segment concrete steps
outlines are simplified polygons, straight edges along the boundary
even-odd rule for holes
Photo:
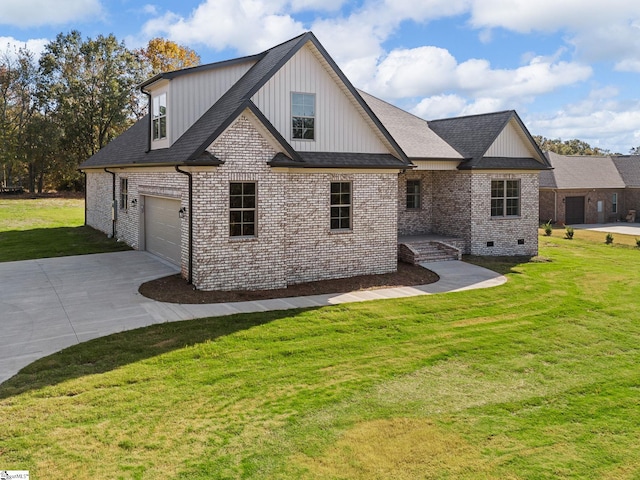
[[[427,262],[434,262],[460,260],[462,256],[461,251],[457,248],[439,241],[413,241],[398,244],[398,255],[399,259],[408,263],[417,264]]]

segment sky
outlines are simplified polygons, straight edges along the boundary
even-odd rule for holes
[[[295,0],[142,0],[0,0],[0,51],[6,51],[8,45],[25,45],[37,54],[59,33],[78,29],[84,37],[113,34],[131,48],[143,47],[153,37],[164,37],[197,51],[203,64],[258,53],[311,29],[353,85],[427,120],[515,109],[532,134],[565,140],[577,138],[613,153],[627,154],[631,148],[640,146],[640,4],[639,0]]]

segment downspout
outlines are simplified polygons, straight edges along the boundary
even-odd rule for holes
[[[178,172],[188,176],[188,223],[189,221],[188,228],[188,284],[192,284],[193,280],[192,276],[193,258],[193,204],[192,200],[193,196],[193,178],[191,172],[181,170],[177,164],[174,169]]]
[[[86,172],[81,170],[82,175],[83,173],[84,179],[84,224],[86,227],[87,223],[87,176]]]
[[[111,172],[106,168],[104,168],[104,171],[112,175],[112,231],[111,238],[115,238],[116,234],[116,212],[117,214],[116,207],[116,176],[115,172]]]
[[[145,88],[141,88],[140,91],[148,97],[148,110],[149,124],[147,134],[147,148],[145,152],[146,153],[150,152],[151,150],[151,143],[152,121],[152,116],[151,93],[148,92],[143,89]]]

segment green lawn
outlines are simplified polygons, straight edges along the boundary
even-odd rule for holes
[[[126,244],[107,238],[105,234],[84,225],[84,201],[79,199],[45,198],[31,199],[0,198],[0,262],[18,260],[118,251],[130,249]]]
[[[578,231],[573,242],[556,236],[542,237],[539,261],[521,264],[500,261],[488,263],[509,273],[507,284],[493,289],[302,310],[243,315],[159,325],[88,342],[36,362],[0,387],[0,469],[29,469],[33,479],[113,479],[117,478],[248,479],[639,479],[640,473],[640,249],[580,239]]]

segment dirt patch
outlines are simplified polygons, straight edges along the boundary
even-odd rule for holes
[[[293,285],[283,289],[243,291],[201,291],[196,289],[178,274],[153,280],[140,285],[139,292],[146,297],[159,301],[173,303],[198,304],[249,301],[302,296],[339,293],[393,287],[424,285],[437,282],[439,278],[437,274],[420,266],[400,263],[396,272],[385,274],[360,276],[342,279],[326,280]]]

